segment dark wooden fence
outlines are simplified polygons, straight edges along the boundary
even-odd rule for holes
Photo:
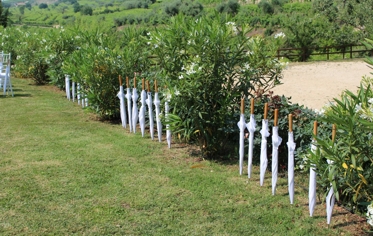
[[[277,50],[277,58],[285,57],[291,60],[307,61],[311,57],[314,55],[325,55],[327,60],[329,60],[329,56],[333,54],[341,54],[343,59],[345,59],[346,55],[349,55],[349,58],[353,58],[364,57],[368,55],[373,56],[373,51],[368,49],[363,45],[345,45],[343,46],[333,46],[319,47],[297,48],[282,48]]]

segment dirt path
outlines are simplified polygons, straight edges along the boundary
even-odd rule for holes
[[[373,77],[370,73],[373,73],[373,69],[369,68],[367,63],[362,60],[345,60],[347,61],[328,62],[290,63],[287,69],[284,70],[284,77],[282,81],[283,84],[278,86],[274,89],[275,94],[288,96],[292,97],[291,102],[302,104],[309,108],[316,109],[320,109],[327,103],[340,95],[342,91],[347,89],[352,91],[356,91],[363,76],[368,76]]]

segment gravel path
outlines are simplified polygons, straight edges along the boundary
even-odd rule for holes
[[[287,69],[284,70],[284,77],[282,81],[283,84],[273,89],[274,94],[290,96],[292,102],[302,104],[309,108],[316,109],[321,109],[328,101],[332,101],[336,97],[338,98],[342,91],[347,89],[355,92],[357,89],[363,76],[368,76],[373,77],[370,73],[373,73],[373,69],[369,68],[367,63],[362,60],[345,60],[347,61],[328,62],[290,63]]]

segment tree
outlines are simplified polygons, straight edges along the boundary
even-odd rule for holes
[[[81,14],[86,15],[90,15],[90,17],[93,13],[93,11],[92,7],[88,6],[89,5],[84,5],[81,9],[81,11],[80,9]]]
[[[220,13],[227,13],[233,16],[237,14],[240,8],[240,7],[239,3],[235,0],[230,0],[230,1],[226,3],[222,3],[216,7],[216,10]]]
[[[0,1],[0,25],[4,27],[4,28],[7,27],[9,19],[9,8],[6,8],[5,11],[1,0]]]
[[[27,2],[25,5],[25,7],[29,10],[33,9],[32,8],[32,7],[31,3]]]
[[[73,6],[74,13],[80,12],[81,8],[81,5],[79,3],[75,3]]]
[[[48,4],[44,3],[40,3],[39,5],[39,9],[47,9],[48,8]]]

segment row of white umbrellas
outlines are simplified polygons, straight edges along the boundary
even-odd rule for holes
[[[128,76],[126,79],[126,95],[124,92],[121,76],[119,76],[120,85],[119,88],[119,92],[117,96],[120,100],[120,110],[122,125],[125,129],[127,126],[127,116],[129,120],[128,121],[130,132],[136,133],[137,124],[139,124],[142,136],[144,137],[145,133],[146,119],[146,112],[148,109],[148,118],[150,135],[152,140],[154,140],[154,116],[153,103],[155,108],[155,120],[157,129],[157,133],[159,142],[163,141],[162,140],[162,125],[160,116],[161,104],[158,91],[157,84],[157,80],[155,83],[154,101],[150,90],[149,81],[147,81],[147,92],[145,89],[145,82],[143,78],[142,83],[142,90],[140,96],[140,101],[141,105],[139,110],[137,105],[139,96],[138,95],[136,86],[136,76],[134,79],[134,86],[131,91],[129,84]],[[166,126],[166,138],[169,149],[171,146],[171,135],[170,130]],[[168,111],[169,111],[168,103],[166,100],[165,105],[165,114],[167,120]],[[125,100],[127,100],[127,113],[126,109]]]
[[[248,139],[248,178],[251,178],[251,172],[253,156],[254,140],[254,134],[256,127],[256,123],[254,115],[254,99],[251,99],[251,108],[250,119],[248,123],[246,123],[244,113],[244,99],[241,100],[241,113],[239,122],[237,124],[240,130],[239,143],[239,175],[243,174],[245,135],[245,129],[249,132]],[[272,195],[276,195],[276,189],[278,170],[278,148],[283,140],[278,133],[278,109],[275,109],[274,118],[274,125],[272,128]],[[294,203],[294,153],[296,146],[292,129],[292,116],[290,113],[289,118],[289,125],[288,140],[287,144],[288,148],[288,189],[290,201],[290,205]],[[264,178],[268,163],[267,154],[267,138],[270,136],[267,117],[268,106],[266,102],[264,109],[264,118],[262,119],[261,140],[260,163],[260,186],[264,186]],[[311,167],[310,170],[309,197],[309,209],[310,215],[312,218],[316,203],[316,176],[315,167]],[[335,200],[333,189],[331,186],[326,200],[327,222],[328,226],[330,224]],[[317,123],[315,120],[314,129],[314,135],[317,135]],[[316,147],[313,142],[310,149],[314,152],[316,151]],[[328,160],[330,165],[332,162]]]
[[[120,111],[121,125],[126,129],[128,124],[130,132],[136,133],[137,124],[139,124],[142,136],[145,137],[146,119],[146,112],[148,115],[148,122],[151,139],[154,140],[154,111],[155,113],[155,120],[157,129],[157,133],[159,142],[162,142],[162,125],[160,116],[161,104],[157,87],[157,83],[155,80],[155,85],[154,100],[153,100],[149,85],[149,80],[147,83],[148,90],[146,91],[144,87],[144,78],[142,81],[143,85],[140,95],[140,101],[138,100],[139,96],[135,86],[131,89],[129,86],[128,76],[126,79],[127,87],[128,88],[124,89],[121,76],[119,76],[119,83],[120,81],[119,91],[117,95],[120,101]],[[67,99],[75,101],[75,97],[77,97],[78,102],[83,108],[88,106],[88,99],[84,93],[82,92],[81,85],[72,81],[69,75],[65,75],[65,87]],[[166,129],[166,138],[169,149],[171,146],[171,132],[167,124]],[[169,110],[168,101],[165,101],[165,114],[166,120]],[[138,106],[138,102],[142,103],[139,110]],[[134,85],[136,85],[136,78],[134,78]],[[155,112],[153,109],[153,103],[155,108]]]

